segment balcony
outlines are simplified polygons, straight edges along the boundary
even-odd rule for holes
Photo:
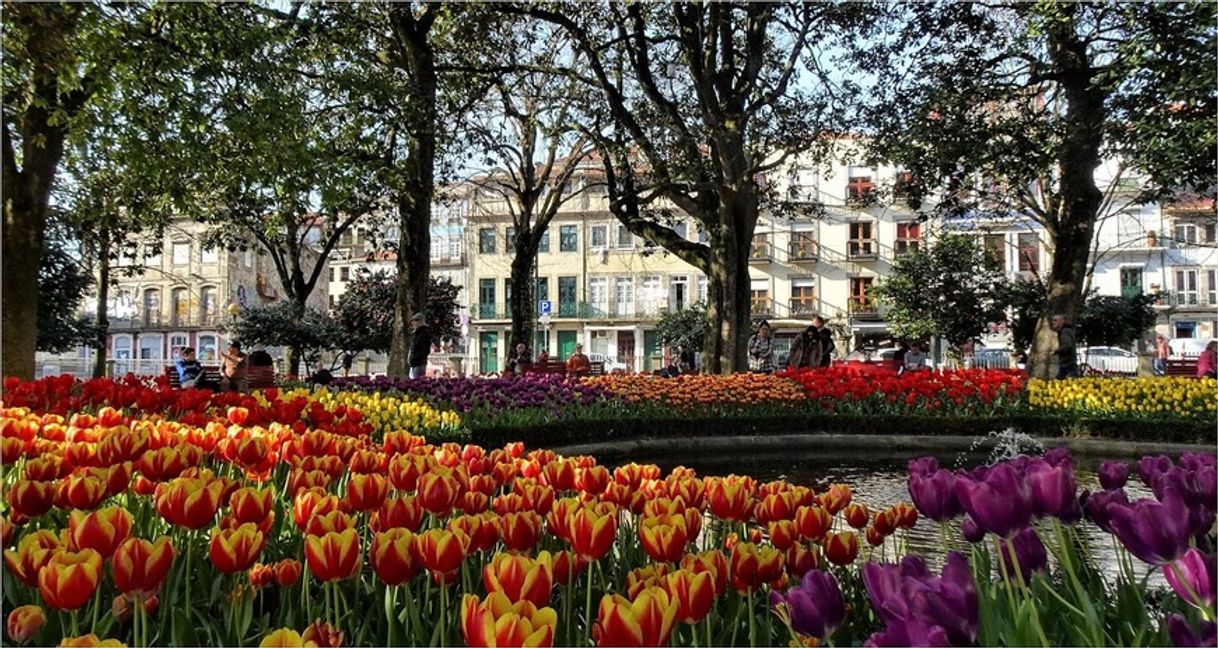
[[[752,243],[749,258],[749,263],[758,263],[763,264],[772,262],[774,258],[773,246],[768,240],[760,239],[755,239]]]
[[[503,304],[491,303],[477,303],[470,306],[473,320],[477,321],[500,320],[506,320],[510,319],[510,308]]]
[[[180,330],[216,328],[225,324],[225,319],[217,314],[210,314],[180,315],[172,314],[166,317],[159,313],[139,315],[123,318],[112,317],[108,319],[108,329],[114,331],[127,330],[131,331],[147,329],[166,330]]]
[[[817,242],[813,240],[793,240],[789,245],[788,253],[789,259],[793,262],[816,262],[819,257],[819,246]]]
[[[789,307],[791,318],[804,319],[810,319],[819,314],[814,300],[810,299],[791,299]]]
[[[873,260],[877,258],[878,254],[878,245],[876,239],[872,238],[866,238],[864,239],[849,239],[847,246],[847,258],[853,260]]]
[[[848,305],[849,314],[853,319],[863,321],[877,321],[882,319],[878,304],[874,299],[866,296],[858,296],[849,298]]]
[[[432,258],[430,263],[432,268],[444,268],[459,267],[465,265],[465,260],[463,252],[455,256],[445,255]]]
[[[896,239],[894,246],[894,257],[899,258],[908,255],[921,249],[921,241],[918,239]]]

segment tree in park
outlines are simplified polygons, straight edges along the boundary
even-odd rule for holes
[[[73,252],[77,242],[70,229],[64,224],[62,216],[53,216],[48,222],[44,251],[38,271],[39,292],[37,342],[37,350],[55,353],[66,352],[81,344],[88,343],[94,338],[94,327],[89,320],[80,316],[80,307],[93,283],[93,278]]]
[[[587,190],[587,174],[583,174],[584,186],[573,187],[573,177],[592,151],[589,140],[573,126],[582,87],[569,79],[533,71],[506,74],[495,80],[492,93],[472,114],[468,124],[471,145],[481,150],[481,167],[471,179],[473,185],[492,196],[493,205],[505,207],[511,219],[511,236],[506,243],[512,255],[510,270],[511,292],[511,340],[533,340],[536,321],[535,265],[540,246],[551,222],[563,206]],[[543,23],[522,24],[516,32],[520,51],[526,51],[531,42],[548,43],[536,56],[541,61],[553,60],[563,46],[562,36]]]
[[[381,353],[389,352],[392,342],[392,322],[397,283],[390,273],[383,271],[372,272],[360,267],[356,272],[346,291],[340,298],[332,314],[335,325],[335,338],[331,343],[332,348],[353,354],[366,350]],[[427,306],[424,312],[430,332],[436,340],[458,341],[461,337],[457,315],[458,305],[457,298],[461,287],[452,284],[451,279],[432,276],[429,281]]]
[[[705,308],[699,303],[687,308],[668,312],[663,315],[656,328],[661,339],[665,340],[673,347],[680,346],[684,349],[692,350],[704,348],[705,340],[707,336],[707,320]]]
[[[898,259],[894,265],[892,274],[877,286],[876,293],[880,300],[890,306],[887,318],[897,336],[912,339],[922,339],[940,335],[955,347],[974,339],[985,331],[988,324],[1004,320],[1004,277],[1002,272],[971,236],[960,234],[945,234],[927,249],[919,249]]]
[[[762,202],[767,192],[766,174],[780,168],[789,156],[809,151],[836,127],[832,82],[821,66],[830,62],[830,52],[845,51],[853,39],[848,33],[868,22],[863,6],[816,3],[594,3],[557,7],[534,4],[507,7],[560,26],[572,41],[576,59],[560,71],[596,90],[600,97],[583,124],[600,151],[610,195],[610,210],[630,231],[698,268],[708,276],[708,334],[704,351],[706,369],[713,372],[730,372],[746,368],[745,348],[750,329],[749,251]],[[692,217],[707,234],[706,244],[684,239],[669,225],[678,210]]]
[[[869,112],[875,153],[904,165],[918,180],[912,189],[940,194],[939,213],[959,215],[979,210],[1021,213],[1044,227],[1054,256],[1045,282],[1047,304],[1038,321],[1029,365],[1033,375],[1047,377],[1056,340],[1048,319],[1057,312],[1077,321],[1082,304],[1095,223],[1115,204],[1114,192],[1137,189],[1123,204],[1169,199],[1181,191],[1213,196],[1218,130],[1213,119],[1218,101],[1215,17],[1218,9],[1213,3],[1145,3],[1123,4],[1045,3],[1013,4],[940,3],[891,5],[886,20],[887,45],[869,47],[864,63],[876,71],[875,102]],[[1101,187],[1096,173],[1106,161],[1115,161],[1116,173]]]
[[[276,346],[294,349],[298,359],[310,364],[315,361],[320,352],[331,348],[332,342],[339,334],[334,320],[326,313],[316,309],[307,307],[302,311],[289,301],[284,300],[270,305],[249,307],[243,310],[230,329],[230,336],[248,346]]]
[[[1114,296],[1097,294],[1092,290],[1088,295],[1074,324],[1079,344],[1091,346],[1132,346],[1154,326],[1157,316],[1152,304],[1161,296],[1155,294]],[[1014,350],[1021,354],[1026,353],[1033,344],[1037,323],[1045,315],[1046,291],[1042,281],[1034,280],[1014,282],[1007,287],[1004,300],[1008,306],[1009,322]]]

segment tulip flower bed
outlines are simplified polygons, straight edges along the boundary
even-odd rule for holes
[[[1026,374],[1017,370],[996,370],[974,369],[939,372],[926,371],[908,372],[898,375],[891,373],[859,374],[846,364],[820,369],[781,372],[777,375],[800,383],[813,405],[831,412],[874,414],[905,413],[909,412],[966,415],[988,414],[1021,407]]]
[[[93,645],[102,640],[131,645],[338,645],[602,646],[835,644],[902,645],[1159,645],[1214,641],[1214,456],[1146,457],[1136,471],[1155,497],[1130,502],[1123,488],[1131,467],[1111,462],[1100,467],[1102,492],[1080,494],[1069,455],[1060,452],[952,473],[930,459],[910,463],[908,501],[870,511],[839,483],[820,492],[782,481],[759,483],[748,476],[700,476],[683,467],[664,474],[656,465],[601,466],[592,456],[567,457],[513,443],[494,449],[451,443],[433,445],[417,434],[370,422],[386,395],[266,393],[220,411],[207,399],[200,421],[171,397],[138,392],[129,403],[97,401],[77,387],[61,394],[79,400],[71,407],[15,383],[0,411],[5,493],[0,520],[7,636],[12,643]],[[1098,525],[1120,548],[1119,576],[1106,576],[1077,537],[1080,525]],[[908,528],[939,523],[946,557],[938,572],[906,549]],[[1147,586],[1150,570],[1162,573],[1166,587]],[[146,413],[139,399],[166,403]]]
[[[1105,415],[1142,417],[1195,418],[1213,421],[1218,413],[1218,380],[1210,378],[1171,377],[1149,378],[1084,378],[1060,381],[1030,380],[1028,386],[1028,402],[1034,408],[1071,411]]]

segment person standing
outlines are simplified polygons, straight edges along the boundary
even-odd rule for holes
[[[662,367],[666,369],[674,365],[673,349],[666,337],[662,342],[662,348],[661,353]]]
[[[243,392],[247,390],[246,374],[247,356],[241,350],[240,342],[232,341],[225,352],[221,353],[222,362],[221,369],[222,374],[221,381],[221,389],[227,391],[236,391]]]
[[[1051,328],[1057,332],[1057,339],[1058,345],[1055,353],[1058,358],[1059,366],[1056,378],[1060,380],[1069,377],[1079,377],[1079,371],[1077,363],[1076,337],[1074,327],[1068,323],[1065,316],[1060,314],[1054,314],[1051,319]]]
[[[1207,377],[1212,378],[1218,377],[1218,341],[1210,341],[1206,346],[1204,351],[1199,356],[1197,364],[1197,378]]]
[[[420,378],[425,377],[428,358],[432,347],[432,341],[429,329],[425,323],[425,317],[423,313],[416,313],[410,320],[413,336],[408,358],[409,372],[409,378]]]
[[[774,346],[770,327],[767,321],[762,320],[757,327],[757,332],[748,340],[748,347],[749,367],[751,371],[762,373],[770,373],[774,370],[773,361],[773,352]]]
[[[1158,335],[1156,342],[1156,354],[1153,365],[1154,373],[1161,376],[1166,374],[1166,367],[1167,361],[1170,355],[1170,349],[1168,341],[1164,335]]]
[[[809,325],[794,341],[788,359],[788,369],[797,370],[819,368],[821,361],[821,344],[819,333],[814,326]]]
[[[820,350],[821,354],[819,366],[824,367],[830,366],[832,359],[832,354],[836,347],[832,333],[825,324],[822,316],[815,316],[812,321],[820,340]]]

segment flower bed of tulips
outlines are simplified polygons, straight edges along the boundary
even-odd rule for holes
[[[917,372],[860,374],[846,364],[820,369],[782,372],[778,375],[800,383],[813,404],[829,411],[849,413],[900,413],[907,412],[957,414],[984,414],[1020,406],[1026,376],[1022,371],[973,369],[940,372],[924,371]]]
[[[742,407],[765,405],[791,405],[805,402],[803,390],[796,383],[781,377],[763,374],[741,373],[726,376],[714,375],[684,375],[671,378],[661,378],[649,375],[609,375],[584,378],[583,382],[631,404],[661,403],[668,407],[680,409],[703,408],[724,405]]]
[[[908,502],[870,511],[842,484],[819,491],[781,481],[759,483],[748,476],[700,476],[688,469],[631,464],[609,469],[588,456],[566,457],[514,443],[495,449],[449,443],[434,445],[407,430],[375,429],[362,407],[382,407],[373,395],[293,395],[254,396],[255,408],[237,403],[196,423],[138,406],[80,400],[80,410],[0,404],[4,496],[1,522],[7,638],[15,643],[95,645],[103,639],[130,645],[601,645],[605,646],[833,644],[904,645],[1200,645],[1214,640],[1216,463],[1213,455],[1144,458],[1136,472],[1155,496],[1131,502],[1123,488],[1131,467],[1114,462],[1100,466],[1101,492],[1080,494],[1070,457],[1058,451],[953,473],[929,459],[910,462]],[[1105,576],[1078,538],[1079,525],[1098,525],[1121,548],[1119,577]],[[917,524],[941,525],[946,561],[938,573],[909,551],[903,536]],[[277,407],[291,412],[304,399],[291,422],[268,419]],[[1162,572],[1169,590],[1146,585],[1150,570]]]
[[[513,377],[493,378],[422,378],[416,379],[380,377],[357,377],[335,380],[336,389],[380,392],[395,391],[418,397],[464,413],[479,409],[486,409],[498,411],[531,408],[547,409],[591,406],[605,398],[606,394],[596,387],[556,375],[529,375],[522,379]]]
[[[1124,416],[1201,418],[1213,421],[1218,413],[1218,380],[1210,378],[1172,377],[1138,378],[1084,378],[1061,381],[1031,380],[1028,385],[1028,403],[1035,408]]]

